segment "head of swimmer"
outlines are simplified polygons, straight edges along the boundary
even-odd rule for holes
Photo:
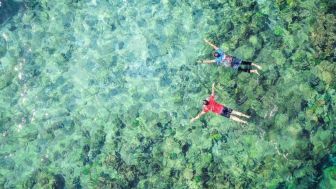
[[[203,101],[203,106],[207,106],[209,103],[209,101],[205,99]]]
[[[221,56],[220,55],[218,52],[216,52],[212,55],[217,58]]]

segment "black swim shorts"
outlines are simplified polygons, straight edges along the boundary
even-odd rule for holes
[[[234,111],[230,108],[224,107],[221,113],[221,115],[225,117],[230,118],[231,114],[232,111]]]

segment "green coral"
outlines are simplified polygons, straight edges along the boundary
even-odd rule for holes
[[[274,29],[274,31],[273,31],[276,36],[283,36],[285,32],[284,33],[284,29],[280,26],[276,26]]]
[[[0,28],[0,92],[2,99],[0,106],[0,142],[5,145],[0,154],[0,185],[4,188],[201,188],[318,188],[334,188],[335,164],[333,158],[336,151],[334,141],[336,97],[335,90],[335,69],[333,56],[335,21],[331,11],[335,4],[327,1],[267,0],[249,1],[220,0],[214,1],[129,1],[122,7],[119,1],[59,1],[52,3],[45,1],[26,1],[23,14]],[[227,68],[195,63],[196,59],[213,59],[212,48],[203,43],[204,36],[220,47],[229,54],[262,65],[260,76],[231,71]],[[211,82],[216,82],[216,100],[226,106],[250,115],[249,125],[242,125],[224,117],[209,113],[190,125],[189,120],[203,109],[201,100],[211,94]]]
[[[336,166],[331,166],[333,167],[328,167],[327,169],[323,170],[323,176],[322,180],[319,185],[319,186],[321,189],[334,188],[336,187]]]

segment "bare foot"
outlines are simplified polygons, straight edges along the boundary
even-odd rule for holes
[[[249,72],[254,73],[258,75],[260,75],[258,72],[258,70],[252,70]]]
[[[257,67],[257,69],[262,70],[262,67],[261,66],[254,63],[252,63],[252,67],[253,66]]]
[[[247,117],[245,118],[250,118],[250,116],[243,114],[242,116]]]

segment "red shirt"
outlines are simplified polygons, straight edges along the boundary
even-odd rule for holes
[[[218,103],[214,100],[214,96],[211,95],[209,100],[209,104],[204,106],[203,111],[206,112],[212,111],[213,112],[217,114],[221,114],[224,107],[223,105]]]

